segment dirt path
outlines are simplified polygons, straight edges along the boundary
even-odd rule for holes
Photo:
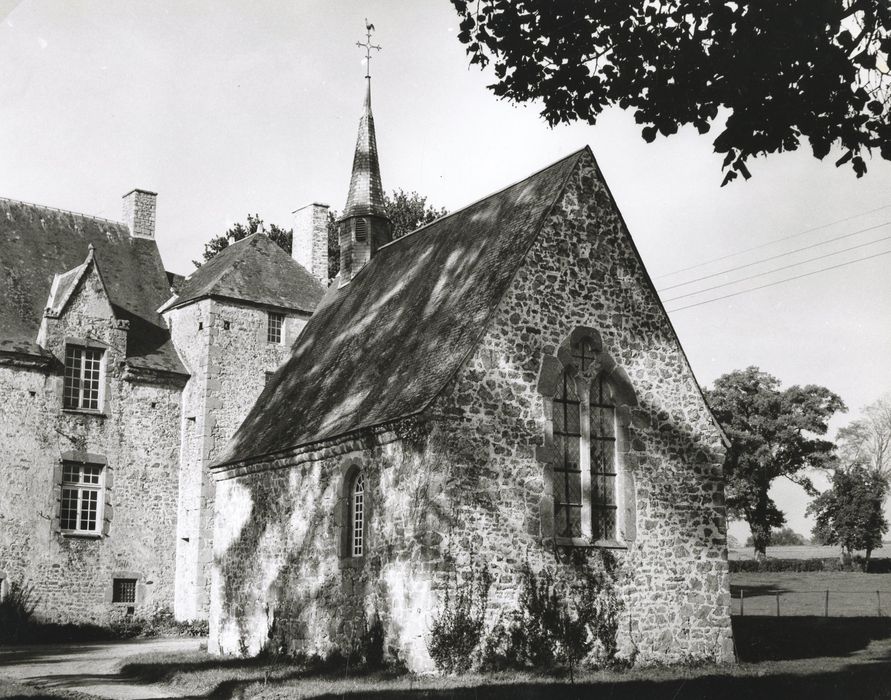
[[[186,638],[126,642],[30,646],[0,650],[0,677],[39,688],[73,691],[116,700],[128,700],[179,697],[171,688],[161,685],[142,684],[119,675],[118,668],[124,658],[138,654],[160,652],[189,652],[198,650],[202,639]]]

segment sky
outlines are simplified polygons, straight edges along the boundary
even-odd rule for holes
[[[426,194],[430,203],[454,210],[520,179],[587,144],[591,146],[663,300],[821,256],[819,260],[666,303],[671,318],[700,383],[707,386],[725,372],[755,364],[788,384],[821,384],[841,395],[851,411],[832,420],[832,433],[891,387],[891,254],[709,303],[698,302],[891,250],[891,168],[891,162],[868,159],[869,173],[861,179],[833,165],[841,151],[817,162],[807,148],[750,162],[753,179],[721,187],[721,157],[712,152],[712,137],[689,129],[647,145],[630,115],[615,108],[596,123],[547,127],[536,105],[516,106],[496,99],[486,87],[495,77],[470,66],[457,36],[457,18],[448,0],[378,1],[341,0],[259,1],[0,0],[0,196],[120,220],[120,197],[136,186],[158,192],[157,239],[167,269],[188,274],[208,239],[255,212],[267,222],[291,227],[293,210],[313,201],[343,208],[363,95],[365,20],[375,23],[373,41],[383,47],[372,59],[373,104],[384,187]],[[793,528],[807,536],[812,526],[803,513],[808,500],[799,487],[779,481],[772,492]],[[734,523],[730,534],[744,539],[747,527]]]

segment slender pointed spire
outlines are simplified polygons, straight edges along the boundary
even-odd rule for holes
[[[385,216],[383,192],[378,156],[374,123],[371,105],[371,91],[370,78],[366,77],[366,89],[362,116],[360,120],[348,196],[344,209],[343,218],[372,215]]]
[[[358,46],[366,49],[366,88],[362,115],[360,119],[348,196],[339,225],[339,238],[341,263],[340,284],[347,284],[374,255],[378,249],[392,240],[392,224],[386,213],[378,157],[374,122],[371,106],[370,62],[372,49],[378,50],[382,47],[371,44],[371,33],[375,27],[366,21],[367,38],[365,43],[357,42]]]

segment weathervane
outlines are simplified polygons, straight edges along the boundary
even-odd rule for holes
[[[374,49],[380,51],[382,46],[371,44],[371,34],[375,29],[374,25],[368,22],[367,17],[365,20],[367,34],[365,43],[360,42],[356,42],[357,47],[366,48],[366,75],[365,77],[370,79],[370,72],[371,50]]]

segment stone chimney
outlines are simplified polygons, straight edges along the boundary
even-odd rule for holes
[[[325,286],[329,281],[328,264],[328,218],[329,206],[325,204],[313,203],[300,208],[293,212],[294,220],[292,247],[292,257],[305,268]]]
[[[123,196],[123,221],[129,228],[132,237],[153,239],[155,235],[156,205],[157,193],[139,189],[135,189]]]

